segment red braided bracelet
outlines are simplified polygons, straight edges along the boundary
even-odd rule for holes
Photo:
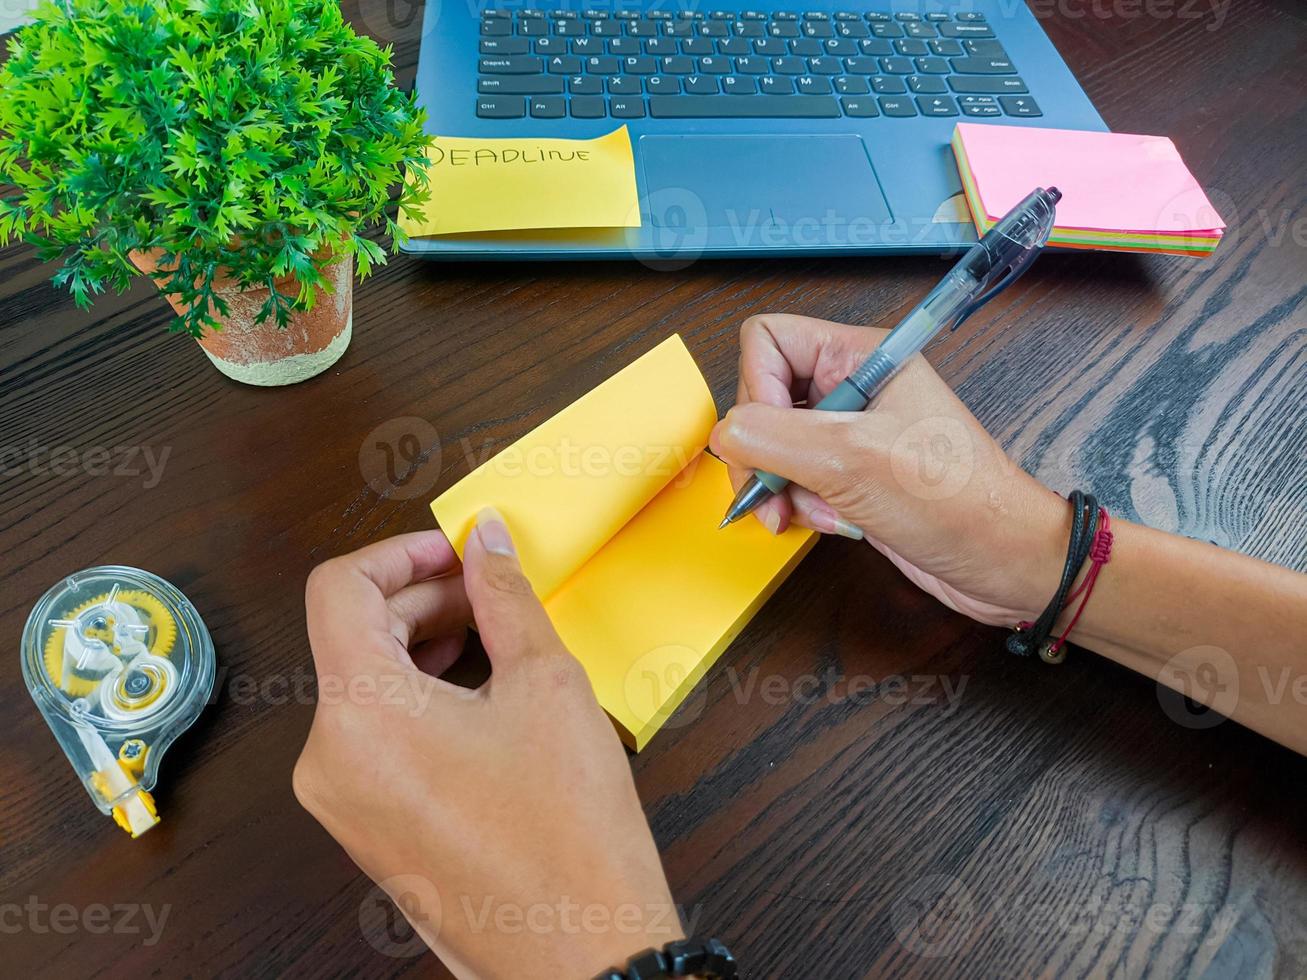
[[[1074,614],[1063,632],[1050,646],[1050,653],[1054,656],[1058,655],[1081,615],[1092,593],[1101,569],[1109,562],[1114,538],[1110,529],[1110,516],[1105,508],[1100,507],[1100,521],[1090,549],[1090,567],[1083,581],[1068,597],[1064,608],[1069,607],[1072,602],[1078,598],[1080,602]]]

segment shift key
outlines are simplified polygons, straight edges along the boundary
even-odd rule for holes
[[[563,78],[552,75],[533,75],[531,76],[518,76],[482,78],[478,80],[478,93],[483,94],[524,95],[563,94]]]
[[[543,68],[542,60],[538,57],[526,56],[495,56],[493,57],[482,57],[479,62],[479,73],[484,74],[533,74],[542,72]]]
[[[967,76],[949,76],[947,81],[954,92],[966,94],[1001,95],[1006,94],[1026,94],[1028,89],[1024,81],[1018,76],[980,75],[971,75]]]

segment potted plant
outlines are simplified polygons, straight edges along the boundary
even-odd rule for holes
[[[177,314],[172,327],[191,334],[225,375],[253,384],[288,384],[324,371],[343,354],[351,335],[353,267],[364,277],[386,254],[362,232],[380,219],[396,246],[405,236],[387,211],[391,189],[408,169],[398,206],[415,215],[426,195],[424,111],[394,86],[389,50],[354,32],[333,0],[62,0],[40,6],[33,21],[10,40],[8,58],[0,70],[0,182],[11,182],[17,193],[0,194],[0,245],[22,236],[44,260],[63,259],[54,281],[69,288],[80,307],[109,286],[121,293],[139,271],[154,280]]]

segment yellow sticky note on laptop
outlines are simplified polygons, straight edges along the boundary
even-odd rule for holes
[[[711,393],[681,338],[674,335],[472,472],[431,503],[436,518],[460,554],[481,507],[497,507],[510,527],[525,571],[564,642],[585,667],[599,699],[628,745],[637,750],[643,747],[814,543],[816,535],[796,526],[775,537],[753,519],[717,530],[733,494],[724,465],[704,450],[717,415]]]
[[[400,226],[413,238],[470,232],[537,229],[639,227],[640,219],[632,149],[627,128],[623,126],[596,139],[437,137],[427,151],[431,192],[420,221],[401,215]]]

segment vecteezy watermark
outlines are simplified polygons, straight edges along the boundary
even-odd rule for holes
[[[943,416],[921,419],[907,426],[895,439],[891,447],[890,462],[891,473],[905,491],[918,499],[936,501],[953,497],[969,484],[975,469],[975,450],[972,435],[965,424],[957,418]]]
[[[941,874],[928,876],[915,881],[894,903],[890,911],[891,925],[900,944],[909,952],[925,958],[950,956],[959,951],[971,934],[976,914],[975,902],[967,886],[957,877]]]
[[[1181,726],[1192,729],[1206,729],[1221,724],[1232,714],[1239,701],[1240,681],[1238,666],[1229,652],[1217,646],[1199,645],[1179,651],[1159,670],[1157,692],[1159,703],[1166,715]]]
[[[93,477],[141,479],[143,489],[153,489],[161,481],[165,466],[172,452],[172,446],[127,445],[79,447],[68,444],[48,446],[31,437],[24,445],[0,446],[0,476],[27,475],[41,477],[67,478],[82,474]]]
[[[80,905],[69,903],[45,903],[35,896],[30,896],[23,902],[0,903],[0,934],[12,935],[21,933],[69,935],[73,934],[142,936],[141,945],[151,947],[158,943],[172,908],[171,904],[154,905],[146,903],[91,903]]]
[[[1057,18],[1076,21],[1085,19],[1100,20],[1210,21],[1205,30],[1217,31],[1224,24],[1233,0],[1029,0],[1028,6],[1037,19]],[[1011,16],[1018,4],[1026,6],[1023,0],[999,0],[1003,18]]]
[[[657,478],[677,486],[686,485],[692,478],[700,455],[687,445],[669,445],[576,443],[565,437],[553,443],[538,443],[525,448],[516,444],[507,447],[484,462],[503,478],[590,478],[614,476],[625,479]],[[469,469],[478,468],[477,455],[469,442],[462,442]]]
[[[442,921],[442,905],[438,891],[430,880],[415,874],[403,874],[387,878],[371,888],[360,905],[358,916],[360,931],[371,946],[384,955],[397,958],[409,958],[422,954],[439,934]]]
[[[362,441],[358,457],[360,472],[367,483],[380,497],[399,500],[411,499],[428,493],[437,483],[440,475],[442,454],[438,431],[428,422],[420,417],[411,416],[390,419],[375,427]]]
[[[511,936],[520,935],[572,937],[586,935],[608,935],[673,939],[684,930],[692,935],[702,912],[702,906],[688,908],[668,903],[619,903],[614,905],[559,896],[551,900],[526,901],[487,894],[457,896],[456,900],[443,901],[435,883],[419,874],[404,874],[386,878],[369,890],[359,908],[359,927],[366,941],[384,955],[405,959],[422,954],[445,930],[461,934]]]
[[[229,672],[221,666],[209,703],[223,699],[240,706],[262,705],[281,706],[292,704],[306,706],[330,706],[346,704],[356,706],[386,706],[400,708],[414,718],[426,712],[437,687],[436,680],[416,670],[346,675],[315,673],[312,669],[298,668],[290,673],[256,674],[245,672]]]

